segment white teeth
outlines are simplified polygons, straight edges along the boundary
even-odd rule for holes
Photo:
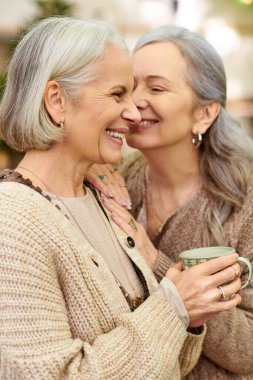
[[[117,138],[122,139],[125,137],[125,133],[118,132],[114,131],[116,132],[110,130],[106,130],[106,133],[113,137]]]
[[[156,122],[154,121],[149,120],[151,121],[144,120],[146,121],[140,121],[138,125],[140,126],[144,126],[153,124]]]

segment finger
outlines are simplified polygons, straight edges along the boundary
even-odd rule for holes
[[[237,292],[239,291],[241,286],[241,282],[240,278],[238,278],[235,280],[227,285],[221,285],[217,287],[217,291],[215,290],[217,294],[217,298],[215,298],[219,301],[226,301],[234,297]]]
[[[124,178],[123,177],[118,171],[115,171],[111,172],[112,169],[109,169],[110,173],[110,175],[108,175],[108,179],[113,187],[112,191],[114,192],[116,201],[121,205],[122,205],[130,210],[132,205],[131,201]]]
[[[129,194],[123,177],[117,171],[113,170],[111,166],[104,166],[103,169],[103,175],[106,177],[102,179],[103,185],[107,188],[107,192],[113,194],[113,198],[122,206],[128,209],[131,209],[132,204],[131,203],[130,195]],[[98,177],[101,181],[101,175],[98,175]]]
[[[239,277],[240,277],[241,273],[241,268],[239,264],[240,263],[233,265],[231,267],[232,271],[233,269],[234,277],[235,279]]]
[[[190,318],[191,320],[189,326],[192,327],[197,327],[204,324],[205,323],[216,315],[220,313],[220,312],[227,311],[234,308],[240,304],[242,300],[240,295],[236,294],[233,298],[227,301],[223,302],[218,301],[220,302],[213,303],[210,305],[204,305],[204,309],[195,310],[195,311],[190,314]]]
[[[126,190],[124,193],[119,186],[113,182],[110,182],[108,177],[107,179],[103,180],[103,184],[105,187],[105,191],[101,192],[105,195],[106,195],[105,192],[107,192],[110,198],[114,198],[117,203],[127,209],[131,209],[132,205],[129,199],[130,199],[129,195],[125,196],[125,192],[127,193],[128,194]],[[112,196],[109,195],[114,195]]]
[[[122,219],[119,215],[112,212],[111,217],[114,222],[126,233],[126,235],[131,237],[135,239],[136,239],[136,232],[138,231],[134,231],[130,225],[124,220],[126,219]]]
[[[240,267],[238,263],[237,263],[232,266],[234,267],[230,266],[211,276],[212,282],[213,284],[217,286],[221,284],[223,284],[229,281],[233,281],[236,278],[238,278],[237,276],[235,277],[235,272],[237,272],[237,274],[240,270]]]
[[[234,253],[232,254],[231,254],[212,259],[206,262],[197,265],[191,268],[190,270],[194,270],[204,275],[210,275],[218,272],[226,268],[227,267],[234,265],[237,261],[238,257],[238,254]]]
[[[177,263],[172,267],[180,271],[184,270],[183,269],[183,261],[181,261]]]
[[[114,194],[112,190],[108,188],[107,184],[102,181],[101,180],[94,172],[91,172],[89,171],[86,176],[86,178],[88,181],[88,182],[92,184],[95,188],[96,189],[103,194],[108,197],[114,197]]]
[[[113,169],[111,165],[105,164],[107,165],[103,165],[93,164],[89,170],[86,176],[86,178],[97,190],[103,194],[108,197],[112,197],[121,205],[126,208],[131,209],[131,202],[130,197],[126,188],[124,178],[117,171]]]
[[[236,295],[232,298],[226,301],[222,302],[221,301],[214,304],[213,308],[213,312],[217,312],[230,310],[232,308],[240,304],[242,299],[241,300],[241,296],[238,294],[234,294]]]
[[[109,199],[109,198],[102,195],[101,194],[101,198],[103,202],[103,203],[107,209],[111,212],[113,212],[118,215],[127,222],[132,218],[132,216],[128,210],[122,205],[119,205],[116,199]]]

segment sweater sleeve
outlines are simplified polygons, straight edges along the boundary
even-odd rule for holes
[[[121,313],[113,324],[110,332],[96,335],[94,327],[87,324],[87,329],[94,329],[94,339],[87,341],[73,337],[63,292],[59,280],[58,269],[55,263],[55,255],[61,246],[56,239],[56,227],[51,223],[40,223],[44,210],[36,204],[26,208],[26,218],[22,217],[22,213],[18,212],[18,202],[13,198],[9,201],[1,196],[0,201],[1,216],[0,221],[0,308],[1,380],[40,380],[85,379],[90,380],[157,379],[176,379],[174,371],[179,366],[178,359],[187,335],[184,327],[170,303],[153,294],[134,312]],[[203,338],[200,338],[198,344],[193,344],[192,340],[185,341],[194,362]],[[69,276],[74,276],[70,270]],[[32,212],[35,207],[36,213]],[[183,372],[187,369],[182,367]]]
[[[165,254],[165,253],[160,250],[159,249],[158,258],[154,269],[154,273],[156,277],[159,282],[162,280],[166,273],[168,269],[174,265],[176,264]]]
[[[253,281],[252,279],[250,285],[241,291],[242,301],[240,305],[233,309],[220,314],[208,322],[208,327],[203,349],[203,354],[212,361],[225,369],[239,375],[246,375],[253,376]],[[232,236],[230,245],[235,246],[237,253],[241,256],[247,257],[253,263],[253,202],[252,197],[245,206],[240,217],[234,216],[233,229],[230,231]],[[242,282],[245,280],[242,276]]]

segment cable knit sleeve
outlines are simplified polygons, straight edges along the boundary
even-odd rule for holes
[[[121,301],[120,291],[114,286],[106,272],[94,265],[88,254],[84,257],[71,255],[77,242],[69,238],[65,221],[60,227],[58,222],[62,216],[58,210],[51,212],[45,199],[41,202],[38,194],[33,195],[36,201],[27,200],[16,192],[13,196],[1,192],[0,199],[0,341],[1,352],[0,379],[5,380],[71,380],[85,379],[90,380],[157,379],[180,379],[179,356],[186,338],[190,359],[180,371],[185,372],[198,357],[203,337],[197,343],[192,339],[188,340],[184,327],[170,303],[153,294],[135,312],[130,312],[125,302]],[[92,266],[97,269],[97,275],[90,273]],[[119,303],[115,302],[118,296]],[[53,214],[57,212],[55,219]]]

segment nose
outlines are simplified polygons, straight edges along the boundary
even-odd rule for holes
[[[141,120],[141,116],[139,111],[137,107],[134,103],[132,99],[129,99],[125,108],[122,113],[122,118],[123,118],[128,121],[136,123],[139,123]]]
[[[141,92],[137,90],[137,87],[133,92],[132,97],[135,104],[138,110],[140,110],[144,109],[148,106],[148,102],[147,101],[141,93]]]

